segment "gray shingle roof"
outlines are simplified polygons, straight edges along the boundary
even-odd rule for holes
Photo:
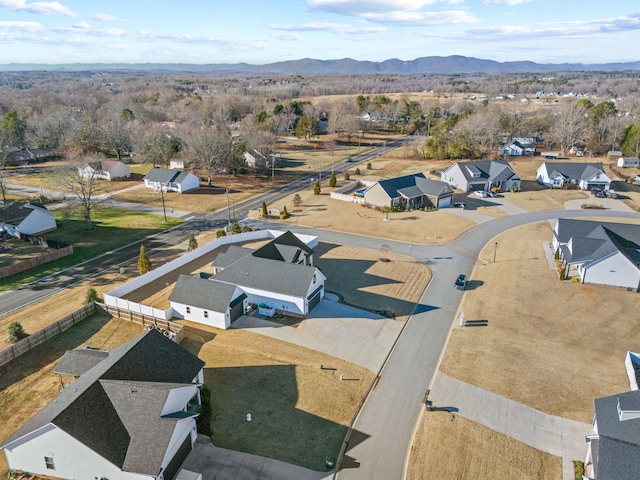
[[[191,384],[204,365],[202,361],[154,329],[112,350],[108,356],[68,386],[51,402],[33,417],[3,444],[0,448],[50,423],[54,424],[124,470],[156,476],[160,468],[159,454],[165,452],[177,419],[161,418],[161,412],[168,390],[178,385]]]
[[[639,479],[640,465],[640,418],[620,421],[618,415],[617,407],[619,401],[636,403],[640,401],[640,391],[633,391],[596,399],[594,403],[599,437],[597,456],[595,460],[598,480],[617,479]]]
[[[581,163],[555,162],[553,163],[545,163],[549,176],[552,176],[557,173],[567,179],[586,180],[599,172],[605,172],[602,163]]]
[[[44,205],[33,205],[11,201],[6,203],[0,202],[0,223],[4,223],[13,226],[18,226],[34,211],[34,207],[49,212]]]
[[[58,374],[71,375],[77,377],[85,373],[99,363],[109,355],[109,353],[105,351],[89,349],[79,349],[65,352],[62,358],[55,368],[54,373]]]
[[[519,177],[512,169],[507,161],[501,160],[495,160],[491,161],[457,162],[458,167],[468,182],[493,181],[500,177],[501,181]],[[474,173],[479,174],[479,176],[473,176]],[[507,175],[505,177],[505,171]]]
[[[219,274],[209,279],[204,279],[187,275],[180,275],[169,297],[169,301],[191,306],[214,312],[225,312],[229,305],[236,290],[236,286],[222,281],[218,281]]]
[[[168,169],[157,167],[151,169],[143,179],[147,180],[166,184],[171,182],[182,173],[178,170]]]
[[[256,250],[251,254],[255,257],[259,257],[293,263],[297,262],[302,251],[310,255],[313,251],[291,231],[287,231]]]
[[[304,265],[300,265],[258,257],[252,255],[237,262],[232,268],[228,268],[217,274],[213,279],[243,287],[248,287],[299,297],[305,296],[316,272],[316,267]]]
[[[212,263],[214,267],[223,269],[228,267],[243,258],[251,254],[253,250],[245,247],[241,247],[236,245],[230,245],[225,252],[222,252],[218,254]]]
[[[401,196],[411,199],[425,195],[430,196],[442,196],[453,192],[449,185],[444,182],[435,180],[427,179],[423,173],[418,173],[390,179],[384,179],[377,181],[390,198],[397,198]]]

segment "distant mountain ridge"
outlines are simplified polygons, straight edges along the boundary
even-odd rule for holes
[[[0,65],[0,72],[19,71],[138,71],[212,73],[234,73],[350,75],[396,74],[400,75],[423,74],[503,73],[539,73],[565,71],[640,71],[640,61],[599,64],[566,63],[558,64],[541,64],[530,61],[520,61],[500,62],[463,56],[454,55],[445,57],[439,56],[422,57],[409,61],[390,59],[381,62],[361,61],[348,58],[331,60],[322,60],[306,58],[260,65],[253,65],[245,63],[231,64],[178,64],[140,63],[131,64],[121,63],[69,64],[29,64],[13,63]]]

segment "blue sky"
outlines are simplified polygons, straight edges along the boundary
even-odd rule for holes
[[[0,0],[0,63],[184,63],[246,63],[259,64],[304,58],[329,59],[349,58],[374,61],[396,58],[410,60],[424,56],[460,55],[503,61],[530,60],[541,63],[552,62],[603,63],[640,60],[640,5],[633,0],[258,0],[215,1],[211,0],[127,0],[64,0],[56,1]]]

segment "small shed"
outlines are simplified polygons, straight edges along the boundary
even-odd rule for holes
[[[638,167],[640,164],[640,160],[636,157],[619,157],[616,163],[617,167],[624,168],[629,168]]]

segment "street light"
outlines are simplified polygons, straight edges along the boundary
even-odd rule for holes
[[[494,247],[494,255],[493,260],[494,264],[496,262],[496,258],[498,242],[495,242]]]
[[[363,132],[364,131],[360,130],[358,131],[359,137],[359,142],[358,149],[358,153],[360,153],[361,147],[361,139]]]

